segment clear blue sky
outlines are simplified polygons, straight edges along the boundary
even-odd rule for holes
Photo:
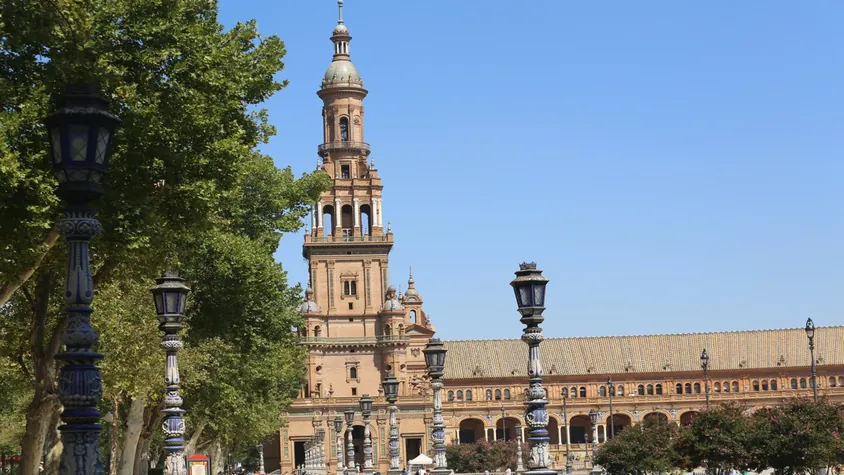
[[[844,324],[844,30],[844,1],[595,1],[345,0],[344,19],[352,34],[351,55],[371,95],[366,99],[366,135],[385,185],[384,210],[397,240],[390,261],[392,283],[405,287],[409,265],[440,337],[448,339],[515,338],[522,332],[509,283],[520,260],[536,260],[549,279],[545,335],[566,336],[717,331],[801,326],[810,315],[818,325]],[[286,68],[279,76],[291,84],[266,104],[280,132],[265,149],[280,166],[291,165],[297,174],[314,169],[321,136],[320,101],[315,93],[331,57],[330,33],[337,21],[334,0],[220,0],[221,20],[227,25],[255,17],[263,34],[278,34],[287,44]],[[294,282],[308,278],[299,235],[287,235],[277,254]]]

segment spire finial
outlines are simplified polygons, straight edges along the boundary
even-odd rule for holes
[[[342,11],[343,13],[343,0],[338,0],[338,24],[343,24]]]

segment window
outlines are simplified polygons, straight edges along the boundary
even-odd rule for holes
[[[415,324],[419,322],[417,322],[417,317],[416,312],[415,310],[411,310],[409,314],[410,314],[410,316],[411,322]]]
[[[492,400],[492,391],[489,389],[487,389],[486,392],[486,400]]]
[[[350,169],[350,165],[344,164],[342,165],[341,166],[341,173],[340,175],[341,179],[349,179],[351,178]]]
[[[314,327],[314,329],[313,333],[314,337],[320,337],[321,335],[321,327],[318,325]]]
[[[766,380],[762,380],[761,383],[761,390],[764,391],[768,391],[769,389],[768,381]]]
[[[790,382],[791,388],[792,389],[798,389],[798,382],[796,378],[792,378]]]
[[[467,401],[471,401],[473,400],[472,391],[470,390],[466,390],[465,396]]]
[[[340,135],[342,141],[349,141],[349,119],[346,117],[342,117],[339,122],[340,126]]]
[[[348,281],[344,281],[344,295],[349,296],[355,296],[356,294],[356,281],[354,280],[350,280]]]
[[[464,395],[462,390],[458,390],[457,393],[457,399],[458,401],[462,401]]]
[[[623,385],[619,385],[617,388],[617,394],[620,396],[624,396],[624,387]]]
[[[683,386],[681,383],[677,383],[675,388],[676,394],[683,394]]]
[[[637,395],[645,395],[645,386],[640,384],[637,388]]]
[[[771,380],[770,383],[770,387],[772,391],[776,391],[777,389],[777,381],[775,380]]]
[[[349,372],[349,378],[352,379],[357,379],[358,377],[358,372],[357,368],[353,366],[354,367],[350,367]]]
[[[753,391],[757,391],[757,393],[760,389],[759,381],[755,380],[752,383],[752,387]]]
[[[836,378],[834,377],[829,377],[829,387],[836,387]]]
[[[587,396],[586,388],[585,386],[581,386],[579,390],[581,399],[582,398],[586,398]]]
[[[685,383],[684,389],[686,394],[691,394],[692,392],[692,387],[690,383]]]
[[[732,382],[732,391],[735,392],[739,392],[739,385],[737,381],[733,381],[735,382]]]
[[[724,381],[726,382],[723,382],[723,391],[726,392],[730,392],[730,384],[728,381]]]
[[[607,395],[607,390],[605,386],[600,386],[599,389],[599,396],[602,397],[606,397]]]
[[[570,392],[570,397],[575,398],[579,397],[578,396],[578,391],[576,387],[571,387]]]
[[[454,401],[455,396],[454,391],[450,391],[452,390],[448,391],[447,396],[449,402]]]
[[[697,382],[693,384],[694,389],[694,393],[699,394],[701,393],[701,387],[700,383]]]
[[[357,394],[357,388],[353,388],[355,387],[351,388],[351,390],[352,396],[356,396]]]
[[[348,305],[349,310],[353,310],[354,308],[354,304],[351,302],[349,302]]]
[[[715,382],[714,385],[714,392],[718,393],[721,392],[721,383],[719,382]]]
[[[662,388],[662,384],[656,384],[655,388],[656,392],[656,395],[662,395],[663,393]]]
[[[504,398],[506,400],[510,400],[511,398],[511,394],[509,389],[505,389],[503,392]]]
[[[652,384],[648,384],[647,387],[647,395],[654,395],[654,387]]]
[[[384,328],[384,334],[387,335],[391,335],[391,327],[388,323]]]
[[[838,379],[838,386],[840,387],[844,387],[844,376],[839,376]]]
[[[807,383],[805,378],[801,378],[800,381],[800,388],[802,389],[806,389],[807,387]]]
[[[495,400],[501,400],[502,398],[501,391],[500,389],[496,389],[495,392]]]

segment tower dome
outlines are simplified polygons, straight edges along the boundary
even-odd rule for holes
[[[352,87],[363,88],[363,82],[356,68],[351,62],[349,52],[349,45],[351,38],[348,28],[344,24],[342,17],[343,0],[338,0],[338,23],[332,33],[331,39],[334,44],[334,54],[332,62],[327,69],[324,75],[321,86],[323,89],[333,87]]]

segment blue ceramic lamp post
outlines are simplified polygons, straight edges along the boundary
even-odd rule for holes
[[[166,356],[164,409],[160,412],[165,416],[163,426],[165,437],[165,454],[164,475],[187,475],[187,470],[184,451],[185,447],[184,435],[185,431],[184,411],[181,407],[182,399],[179,393],[180,379],[176,353],[183,347],[182,338],[180,334],[183,324],[187,295],[190,290],[178,273],[173,271],[166,271],[162,277],[156,279],[157,285],[151,289],[154,299],[160,330],[165,334],[160,345]]]
[[[525,326],[521,339],[528,344],[529,352],[528,366],[529,386],[526,392],[526,407],[525,420],[529,428],[529,436],[530,454],[528,460],[528,475],[548,475],[558,473],[548,468],[550,461],[550,439],[547,429],[549,418],[546,407],[548,403],[546,390],[542,387],[543,373],[540,357],[539,346],[544,339],[540,325],[544,320],[542,314],[545,309],[545,290],[548,280],[542,276],[542,271],[537,269],[535,263],[522,263],[511,284],[514,289],[519,311],[522,316],[520,320]]]
[[[109,157],[115,129],[120,123],[119,118],[108,111],[108,102],[100,96],[97,86],[86,84],[70,86],[68,93],[59,100],[59,107],[45,119],[49,137],[53,173],[59,183],[57,194],[65,203],[62,219],[57,222],[56,228],[67,244],[68,254],[65,293],[67,325],[61,338],[66,349],[55,358],[63,363],[58,380],[59,398],[64,408],[61,417],[63,423],[59,428],[63,445],[59,473],[63,475],[104,474],[103,458],[99,448],[99,440],[102,427],[99,422],[102,416],[97,407],[103,392],[100,370],[96,365],[104,356],[94,351],[100,335],[90,324],[94,291],[89,258],[89,243],[103,229],[90,204],[103,195],[101,180],[108,174]]]

